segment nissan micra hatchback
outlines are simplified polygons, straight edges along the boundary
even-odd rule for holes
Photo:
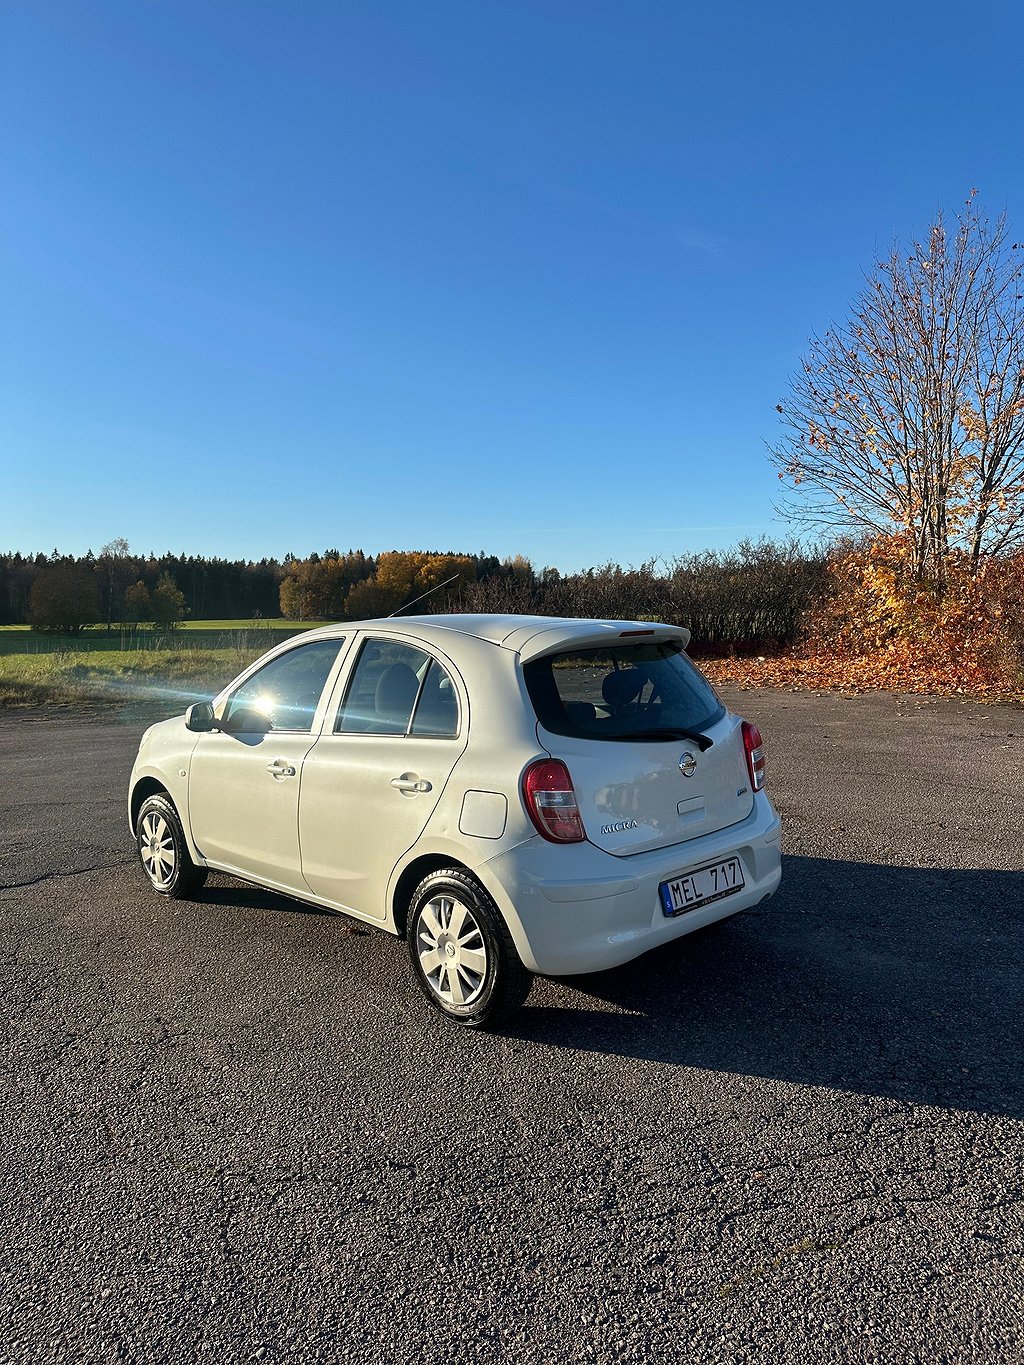
[[[780,821],[764,790],[764,761],[758,728],[730,713],[685,654],[688,631],[666,624],[515,616],[445,615],[368,621],[313,630],[270,650],[216,697],[145,731],[129,781],[129,821],[152,889],[169,897],[191,897],[214,869],[354,917],[407,939],[413,971],[428,1000],[449,1019],[471,1028],[493,1024],[524,1002],[533,973],[560,975],[605,970],[759,902],[777,890],[781,876]]]

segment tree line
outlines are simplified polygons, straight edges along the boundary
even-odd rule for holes
[[[282,559],[238,560],[170,553],[138,555],[123,537],[78,557],[55,549],[50,553],[0,552],[0,625],[28,624],[39,630],[75,634],[88,625],[102,624],[109,628],[146,624],[168,629],[185,620],[290,618],[298,621],[374,615],[378,606],[392,610],[411,597],[455,573],[462,581],[481,580],[503,572],[499,559],[485,554],[391,553],[376,558],[359,550],[328,549],[301,559],[290,553]],[[440,577],[432,575],[438,564],[450,565]]]
[[[534,566],[526,557],[423,551],[391,551],[373,557],[360,550],[331,549],[302,558],[232,561],[196,556],[134,556],[123,540],[84,556],[0,554],[0,621],[28,624],[39,630],[71,634],[97,622],[111,630],[150,623],[165,630],[189,619],[243,619],[285,617],[294,621],[364,619],[404,612],[474,611],[623,618],[654,617],[687,623],[704,652],[752,652],[783,647],[796,641],[804,614],[825,592],[827,579],[825,552],[792,542],[746,541],[728,551],[710,550],[681,556],[668,563],[624,567],[610,562],[574,574]]]
[[[181,595],[181,616],[202,619],[269,617],[278,615],[279,586],[288,566],[274,559],[232,561],[215,557],[133,553],[123,539],[81,556],[65,554],[56,549],[49,554],[0,553],[0,624],[33,624],[42,629],[62,628],[70,633],[86,624],[100,623],[110,626],[147,619],[155,620],[157,615],[146,615],[147,604],[166,602],[171,588]],[[54,609],[78,604],[77,621],[53,619]],[[57,616],[70,613],[57,609]]]

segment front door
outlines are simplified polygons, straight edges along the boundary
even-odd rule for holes
[[[387,885],[397,862],[418,840],[466,743],[468,730],[452,671],[426,651],[401,641],[369,638],[364,644],[336,715],[325,723],[322,735],[305,760],[299,806],[299,823],[303,876],[311,889],[330,904],[377,919],[385,918]]]
[[[193,838],[204,857],[218,866],[291,892],[308,893],[299,867],[298,808],[303,764],[315,741],[314,723],[343,641],[335,638],[305,642],[276,657],[245,679],[220,708],[221,730],[199,735],[189,768],[188,807]]]

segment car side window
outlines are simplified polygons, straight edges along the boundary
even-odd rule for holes
[[[458,734],[458,703],[452,680],[444,668],[423,651],[400,642],[370,639],[364,645],[350,681],[334,727],[336,733],[345,733],[436,736],[445,737]]]
[[[451,676],[436,659],[431,661],[423,682],[418,702],[413,716],[410,733],[419,736],[454,737],[458,732],[459,712],[457,694]]]
[[[232,732],[263,732],[276,731],[309,732],[326,682],[344,641],[336,637],[331,639],[311,641],[273,659],[248,678],[229,698],[222,720],[222,728]]]

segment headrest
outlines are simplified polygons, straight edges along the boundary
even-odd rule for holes
[[[386,667],[382,672],[377,682],[375,692],[375,709],[378,715],[394,717],[407,717],[411,711],[419,686],[419,682],[414,671],[405,663],[396,663]]]
[[[646,681],[646,675],[638,668],[630,667],[609,673],[602,682],[602,694],[605,702],[615,710],[638,697]]]

